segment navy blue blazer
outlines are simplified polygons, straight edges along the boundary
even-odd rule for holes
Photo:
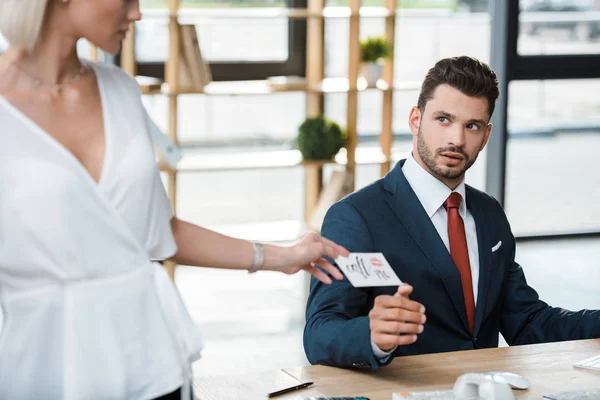
[[[496,347],[501,333],[509,345],[516,345],[600,337],[600,311],[585,310],[574,312],[548,306],[527,283],[521,266],[515,262],[515,240],[502,207],[495,199],[471,187],[466,187],[467,205],[476,223],[480,270],[474,332],[469,331],[459,272],[438,233],[402,172],[403,159],[385,177],[337,202],[328,210],[322,228],[322,235],[354,252],[382,252],[402,281],[410,284],[415,288],[410,298],[425,305],[427,318],[424,331],[412,345],[398,347],[392,356],[400,356]],[[312,277],[307,305],[303,347],[310,363],[334,366],[377,369],[381,365],[372,352],[368,314],[377,296],[394,294],[398,287],[372,288],[353,288],[346,278],[326,286]],[[501,241],[502,245],[495,252],[491,249]]]

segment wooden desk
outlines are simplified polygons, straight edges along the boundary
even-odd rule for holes
[[[293,377],[299,382],[313,381],[314,385],[310,388],[274,398],[280,400],[303,396],[364,396],[372,400],[391,400],[393,392],[451,389],[458,376],[467,372],[510,371],[525,376],[531,381],[532,387],[525,391],[513,391],[517,399],[541,399],[544,394],[571,390],[600,389],[600,372],[573,368],[572,364],[600,353],[600,339],[587,340],[446,353],[397,358],[388,366],[377,371],[362,371],[319,366],[292,368],[286,370],[215,378],[205,377],[196,380],[194,384],[196,397],[202,400],[237,400],[266,399],[266,393],[282,387],[276,385],[294,385]]]

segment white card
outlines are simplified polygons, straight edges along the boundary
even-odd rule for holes
[[[371,287],[394,286],[398,286],[402,283],[385,258],[382,253],[350,253],[349,257],[338,257],[335,261],[350,282],[355,287]]]

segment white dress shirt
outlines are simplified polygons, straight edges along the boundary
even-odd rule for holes
[[[411,154],[402,167],[402,172],[422,205],[447,249],[450,251],[449,243],[447,213],[443,204],[452,192],[445,184],[436,178],[418,164]],[[464,179],[454,191],[459,193],[463,200],[459,208],[459,213],[464,222],[472,277],[473,294],[476,306],[477,302],[479,273],[479,254],[475,221],[466,204],[465,185]],[[372,342],[372,348],[375,356],[383,362],[395,349],[385,353]]]

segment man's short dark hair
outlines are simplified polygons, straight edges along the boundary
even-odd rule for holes
[[[498,79],[496,73],[486,64],[474,58],[465,56],[440,59],[428,72],[422,84],[417,106],[423,113],[426,103],[433,98],[433,94],[437,87],[443,84],[446,84],[458,90],[464,94],[471,97],[485,97],[488,101],[488,109],[490,118],[493,113],[495,107],[495,103],[499,95]]]

